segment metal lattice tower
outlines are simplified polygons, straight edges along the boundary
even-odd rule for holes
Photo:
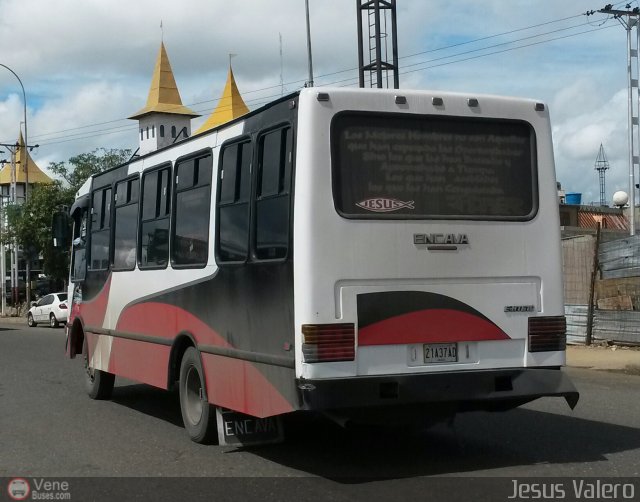
[[[359,84],[361,88],[365,87],[365,74],[368,73],[368,81],[369,87],[390,88],[389,73],[392,73],[393,81],[393,88],[399,88],[397,38],[396,0],[356,0],[357,6],[357,23],[359,43],[358,48],[359,70]],[[388,32],[389,24],[391,29],[391,48],[392,62],[389,61]],[[366,37],[363,32],[363,21],[367,23],[368,31]],[[367,53],[369,62],[365,64],[365,49]]]
[[[610,3],[597,12],[611,16],[623,26],[627,34],[627,69],[628,91],[628,146],[629,168],[629,204],[631,208],[629,213],[630,235],[635,235],[636,231],[635,213],[636,199],[635,171],[640,165],[640,155],[638,151],[640,144],[640,89],[639,85],[640,75],[640,63],[639,59],[640,47],[640,30],[638,26],[640,15],[640,7],[631,8],[631,2],[624,7],[628,10],[616,10]],[[591,15],[595,11],[591,11],[586,14]],[[635,27],[635,37],[632,31]]]
[[[600,146],[598,155],[596,159],[594,168],[598,173],[599,177],[600,195],[600,206],[608,206],[605,193],[605,173],[609,168],[610,166],[608,161],[602,143]]]

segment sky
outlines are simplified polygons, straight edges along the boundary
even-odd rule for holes
[[[183,103],[204,116],[191,123],[194,131],[212,111],[224,87],[230,52],[237,86],[251,110],[285,93],[299,89],[307,78],[307,56],[304,0],[179,0],[56,0],[0,0],[0,62],[18,74],[26,91],[29,145],[40,145],[30,153],[40,168],[98,148],[138,148],[137,122],[126,119],[145,105],[161,39],[165,44]],[[609,202],[615,190],[629,190],[627,127],[627,71],[626,32],[617,19],[596,13],[586,17],[585,12],[601,9],[606,4],[588,0],[457,0],[397,0],[400,88],[516,96],[536,99],[547,103],[551,114],[557,177],[566,191],[583,193],[583,203],[599,202],[599,185],[595,162],[602,143],[611,168],[606,172],[606,197]],[[352,0],[309,0],[315,84],[357,87],[357,53],[356,2]],[[0,143],[15,143],[24,116],[21,86],[12,74],[0,66]],[[616,8],[624,9],[627,2],[612,2]]]

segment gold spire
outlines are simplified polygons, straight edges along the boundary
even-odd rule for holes
[[[25,147],[24,139],[20,131],[18,143],[18,149],[16,153],[16,183],[25,183],[26,179],[25,172],[25,159],[28,158],[28,177],[29,185],[41,183],[51,183],[52,179],[43,172],[32,159]],[[6,163],[0,172],[0,185],[11,184],[11,163]]]
[[[147,101],[146,106],[130,117],[130,119],[138,119],[145,115],[155,112],[172,114],[185,115],[192,117],[200,116],[187,107],[183,105],[181,99],[166,51],[163,41],[161,44],[152,78],[151,85]]]
[[[231,66],[230,64],[225,87],[217,106],[202,126],[197,130],[195,134],[203,132],[230,121],[249,112],[248,108],[244,102],[238,90]]]

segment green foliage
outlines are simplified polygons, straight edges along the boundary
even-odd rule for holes
[[[58,250],[54,249],[51,234],[51,216],[55,208],[69,204],[68,190],[64,189],[58,180],[51,184],[36,185],[30,193],[28,202],[22,205],[11,205],[7,207],[8,226],[7,239],[15,238],[25,253],[33,259],[42,253],[44,260],[45,273],[53,277],[63,279],[68,272],[66,256]]]
[[[36,185],[30,192],[28,201],[21,205],[10,205],[6,207],[8,225],[0,237],[3,242],[10,242],[15,238],[25,253],[29,254],[34,258],[42,254],[44,261],[44,273],[53,278],[63,280],[68,277],[68,250],[62,250],[53,247],[53,240],[51,230],[52,214],[61,207],[71,207],[78,190],[90,176],[126,162],[131,156],[131,150],[109,149],[97,149],[90,153],[85,153],[72,157],[66,162],[55,162],[48,165],[48,170],[64,180],[56,180],[52,183]]]
[[[77,191],[90,176],[101,172],[124,163],[131,157],[131,150],[127,149],[111,149],[99,148],[90,153],[84,153],[70,158],[68,162],[53,162],[48,166],[48,170],[61,178],[66,182],[73,197]]]

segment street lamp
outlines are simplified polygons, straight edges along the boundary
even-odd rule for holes
[[[24,159],[25,181],[25,204],[28,200],[29,185],[28,170],[29,169],[28,162],[28,138],[27,115],[27,101],[24,86],[20,78],[11,68],[4,64],[0,63],[0,66],[11,72],[17,79],[21,87],[23,95],[24,125],[24,138],[25,154]],[[30,281],[30,267],[29,258],[27,257],[25,261],[26,270],[25,268],[26,278],[25,284],[26,290],[26,297],[27,305],[29,305],[31,296]]]

